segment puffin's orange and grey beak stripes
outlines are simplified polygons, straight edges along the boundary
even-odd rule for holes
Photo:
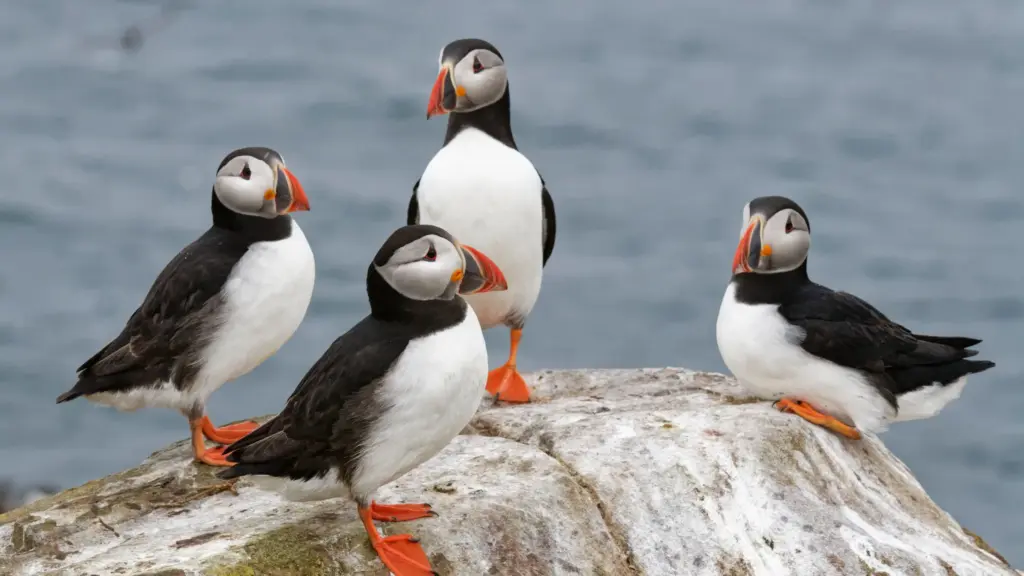
[[[288,169],[283,166],[278,166],[277,191],[277,197],[290,199],[289,204],[282,209],[279,213],[284,214],[299,211],[308,211],[310,207],[308,199],[300,182]]]
[[[507,289],[507,282],[500,268],[488,257],[476,249],[466,245],[461,245],[466,264],[459,291],[460,294],[465,295],[496,291],[502,291]]]
[[[736,274],[751,271],[759,265],[762,255],[771,255],[771,249],[767,245],[762,251],[762,239],[763,221],[760,216],[753,216],[743,234],[737,247],[732,264],[732,273]]]
[[[458,91],[454,84],[453,72],[450,66],[444,65],[441,69],[432,89],[427,109],[427,118],[448,113],[455,109],[457,102]]]

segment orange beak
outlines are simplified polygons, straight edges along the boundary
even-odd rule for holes
[[[443,66],[433,86],[427,108],[427,119],[437,115],[443,115],[454,109],[456,104],[456,90],[451,79],[451,69],[447,66]]]
[[[465,295],[496,291],[502,291],[507,289],[507,282],[500,268],[488,257],[479,251],[467,245],[461,245],[466,264],[461,284],[459,288],[459,293]]]
[[[289,170],[282,166],[279,166],[278,189],[278,196],[281,196],[281,191],[282,185],[287,186],[286,192],[291,199],[290,204],[283,210],[282,214],[298,211],[308,211],[310,207],[308,199],[300,182]]]
[[[735,252],[732,267],[733,274],[737,274],[747,272],[751,272],[753,268],[757,267],[760,261],[762,253],[762,241],[761,237],[762,227],[762,218],[754,215],[751,219],[742,236]]]

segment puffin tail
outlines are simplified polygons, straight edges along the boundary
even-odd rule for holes
[[[249,475],[261,474],[260,467],[259,465],[246,464],[239,464],[237,463],[233,466],[222,470],[217,473],[218,478],[227,480]]]
[[[983,340],[966,337],[949,337],[914,334],[914,337],[920,340],[943,345],[962,350],[973,347],[981,343]],[[976,354],[976,351],[967,351],[972,355]]]
[[[950,403],[959,398],[966,384],[967,376],[985,371],[995,366],[995,362],[976,360],[962,359],[951,363],[937,366],[923,366],[906,370],[902,376],[910,380],[919,382],[923,381],[930,382],[925,385],[919,385],[898,396],[898,411],[895,421],[905,421],[923,419],[935,416]],[[892,374],[899,381],[901,374]]]
[[[94,383],[91,379],[84,379],[80,378],[76,384],[69,390],[63,393],[57,397],[56,402],[58,404],[70,401],[82,396],[95,392],[96,387]]]
[[[78,398],[83,393],[73,388],[58,396],[56,400],[57,404],[63,403]]]

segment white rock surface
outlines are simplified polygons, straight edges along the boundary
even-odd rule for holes
[[[532,376],[536,402],[520,406],[485,404],[469,428],[436,458],[380,492],[379,502],[431,502],[440,517],[382,527],[390,534],[410,532],[420,537],[435,569],[442,574],[590,575],[799,576],[833,575],[982,576],[1018,575],[997,554],[933,503],[906,467],[873,436],[851,442],[747,397],[733,380],[720,375],[665,369],[543,372]],[[221,489],[210,468],[190,463],[187,443],[181,442],[155,454],[140,467],[72,489],[0,516],[0,574],[271,575],[386,574],[369,546],[351,503],[339,500],[305,504],[289,503],[242,480],[237,495]]]

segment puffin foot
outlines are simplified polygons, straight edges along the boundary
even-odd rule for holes
[[[510,351],[508,360],[504,366],[491,371],[488,376],[486,388],[487,392],[495,395],[495,399],[512,403],[524,403],[529,402],[530,392],[521,376],[516,369],[516,358],[522,331],[521,328],[512,328],[510,332]]]
[[[417,539],[408,534],[395,535],[381,538],[373,523],[371,508],[365,508],[359,507],[359,514],[375,551],[382,562],[394,576],[437,576],[437,572],[433,571],[425,552]]]
[[[190,421],[193,455],[195,460],[211,466],[231,467],[235,464],[226,459],[223,453],[224,447],[218,447],[207,449],[205,445],[202,419]]]
[[[211,466],[228,467],[234,466],[236,463],[228,461],[224,455],[225,446],[217,446],[205,450],[196,457],[197,460]]]
[[[831,430],[850,439],[859,440],[862,436],[857,429],[846,424],[831,416],[819,412],[806,402],[799,400],[784,398],[775,402],[773,406],[783,412],[793,413],[812,423]]]
[[[259,424],[255,422],[244,422],[232,424],[220,427],[215,427],[209,417],[205,415],[201,418],[202,431],[203,435],[211,441],[219,444],[228,445],[233,443],[241,439],[259,427]]]
[[[371,501],[370,512],[373,520],[385,522],[401,522],[437,516],[437,512],[432,511],[430,504],[397,504],[393,505],[379,504]]]
[[[512,403],[525,403],[530,401],[530,391],[514,364],[507,364],[489,372],[486,389],[489,393],[494,394],[496,400]]]

